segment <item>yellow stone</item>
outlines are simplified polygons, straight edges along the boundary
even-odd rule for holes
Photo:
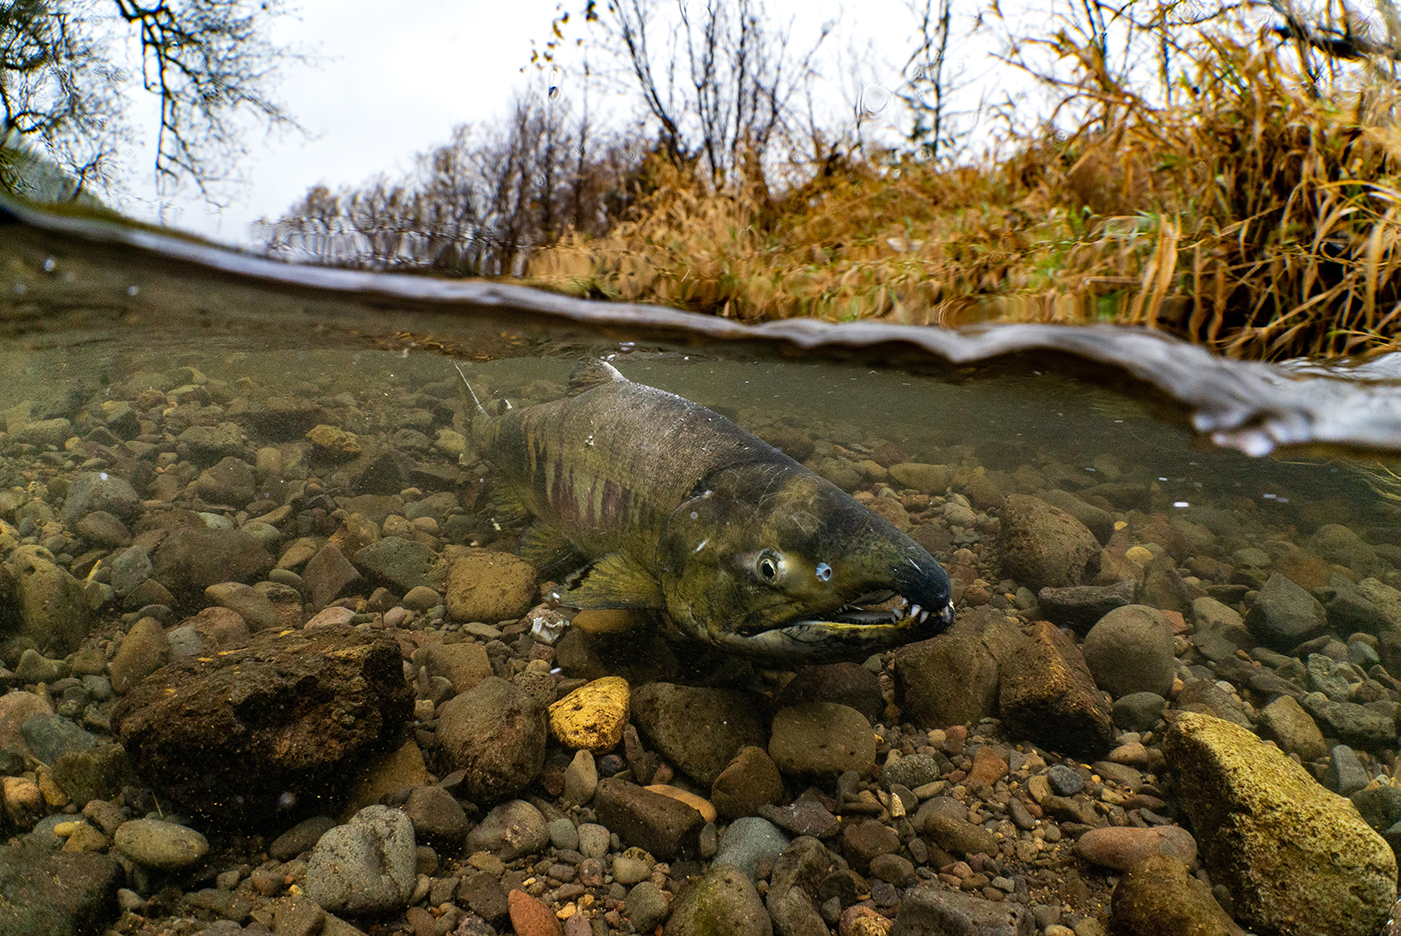
[[[714,806],[707,800],[695,794],[667,784],[653,784],[645,787],[649,791],[667,796],[686,804],[697,810],[707,822],[714,822],[717,818],[717,812]]]
[[[595,680],[575,690],[549,707],[549,722],[552,733],[565,745],[575,748],[585,748],[596,753],[609,751],[619,743],[629,718],[630,706],[630,686],[624,678],[613,676]]]
[[[60,822],[54,826],[52,831],[57,837],[66,838],[73,834],[83,823],[76,821]]]
[[[1133,546],[1126,551],[1124,557],[1143,566],[1154,558],[1152,551],[1142,546]]]

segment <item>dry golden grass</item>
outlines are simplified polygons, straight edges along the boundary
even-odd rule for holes
[[[683,169],[654,166],[652,192],[611,232],[594,240],[571,236],[534,256],[527,274],[534,282],[578,294],[660,303],[752,322],[801,315],[833,320],[872,318],[928,324],[961,324],[977,320],[1134,323],[1168,330],[1236,357],[1276,358],[1301,354],[1351,355],[1390,346],[1401,309],[1401,179],[1396,87],[1385,80],[1332,79],[1315,86],[1281,51],[1238,31],[1236,39],[1206,36],[1193,52],[1193,72],[1172,106],[1156,105],[1094,72],[1093,57],[1061,36],[1059,49],[1084,76],[1065,96],[1095,118],[1093,127],[1071,137],[1016,140],[1009,158],[986,167],[945,169],[907,159],[879,169],[846,163],[774,200],[760,183],[715,194]]]

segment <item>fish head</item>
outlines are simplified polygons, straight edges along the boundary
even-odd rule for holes
[[[850,659],[937,634],[953,621],[948,574],[929,553],[869,508],[795,462],[763,463],[728,468],[711,475],[673,512],[658,545],[657,568],[669,620],[684,635],[752,656],[782,660]]]

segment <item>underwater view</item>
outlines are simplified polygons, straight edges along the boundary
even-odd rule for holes
[[[90,228],[82,237],[11,221],[0,233],[7,264],[0,290],[0,702],[0,935],[24,934],[734,934],[1389,934],[1401,827],[1397,716],[1401,706],[1401,468],[1390,457],[1389,397],[1338,406],[1364,380],[1327,372],[1322,391],[1281,369],[1214,445],[1206,378],[1193,390],[1164,377],[1173,367],[1206,375],[1186,348],[1131,360],[1119,346],[1069,355],[1032,330],[1026,348],[942,358],[897,329],[852,345],[831,331],[685,327],[686,316],[604,305],[593,323],[543,294],[409,296],[394,277],[287,270],[281,281],[243,275],[236,254],[209,266],[157,237],[142,250]],[[1289,417],[1291,394],[1338,417]]]

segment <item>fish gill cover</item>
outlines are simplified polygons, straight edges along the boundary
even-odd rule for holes
[[[794,318],[753,325],[655,306],[577,299],[523,286],[486,281],[457,281],[289,264],[126,222],[48,212],[0,195],[0,215],[11,222],[10,236],[55,238],[71,247],[101,245],[120,252],[124,266],[173,264],[232,280],[316,295],[361,298],[430,316],[436,329],[486,319],[555,332],[688,345],[750,344],[792,348],[816,357],[858,357],[867,362],[889,361],[904,366],[971,366],[1019,358],[1082,376],[1088,366],[1102,382],[1119,383],[1166,399],[1165,415],[1184,420],[1214,443],[1260,457],[1281,448],[1320,447],[1362,450],[1401,450],[1401,360],[1393,353],[1361,361],[1292,361],[1273,363],[1228,359],[1153,329],[1113,325],[1067,326],[1043,324],[977,325],[955,329],[871,321],[836,323]],[[33,311],[12,300],[0,303],[0,318],[10,331],[34,328]]]

